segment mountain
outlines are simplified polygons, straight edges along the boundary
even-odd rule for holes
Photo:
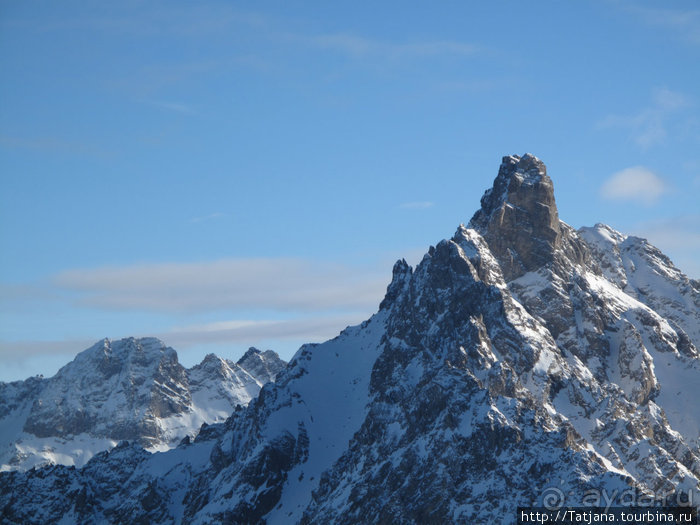
[[[128,339],[116,341],[103,340],[78,355],[50,379],[34,378],[0,385],[0,470],[25,469],[48,463],[82,466],[97,452],[114,447],[121,440],[131,440],[152,451],[169,449],[175,446],[186,436],[194,436],[203,423],[213,423],[225,420],[237,405],[247,405],[258,393],[264,384],[271,381],[286,365],[275,352],[250,348],[237,364],[209,353],[202,362],[188,370],[178,363],[177,353],[156,338]]]
[[[136,444],[124,444],[99,454],[80,469],[61,466],[0,474],[0,506],[8,523],[97,522],[204,523],[515,523],[517,506],[700,502],[700,422],[695,405],[700,389],[699,337],[700,288],[643,238],[627,237],[603,225],[576,230],[559,220],[551,181],[542,162],[530,154],[504,157],[493,187],[484,194],[478,212],[450,238],[431,247],[415,269],[402,260],[394,265],[392,279],[376,314],[323,344],[302,346],[286,368],[245,408],[236,409],[225,422],[204,427],[193,441],[161,454],[149,454]]]

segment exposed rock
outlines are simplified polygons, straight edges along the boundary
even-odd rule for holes
[[[246,353],[238,360],[237,365],[248,371],[260,381],[264,384],[268,382],[274,381],[278,373],[286,367],[286,363],[280,359],[276,352],[271,350],[261,351],[251,346]]]
[[[160,437],[157,426],[151,418],[163,418],[187,411],[191,405],[185,369],[179,363],[175,351],[156,339],[138,339],[130,338],[113,345],[111,341],[105,339],[77,357],[75,361],[64,367],[49,381],[34,402],[24,426],[24,431],[39,437],[59,436],[63,437],[89,432],[98,437],[109,437],[116,440],[139,438],[144,446],[152,446]],[[115,413],[113,404],[118,404],[119,410]]]
[[[110,448],[121,440],[133,441],[152,450],[162,450],[176,446],[185,436],[195,436],[202,423],[222,421],[228,417],[237,405],[247,405],[258,393],[263,385],[271,381],[286,365],[275,352],[250,349],[237,364],[210,354],[199,364],[188,370],[179,364],[176,351],[154,338],[129,338],[116,341],[102,340],[80,354],[53,377],[47,379],[35,378],[8,384],[0,383],[0,424],[17,430],[4,432],[0,444],[0,463],[3,469],[29,468],[49,461],[82,465],[96,452]]]
[[[554,254],[560,243],[560,226],[552,182],[547,174],[545,164],[531,154],[526,154],[522,157],[514,155],[504,157],[492,189],[486,192],[481,200],[481,209],[477,211],[471,219],[470,226],[482,233],[492,252],[500,262],[504,276],[509,280],[536,269],[554,260]]]

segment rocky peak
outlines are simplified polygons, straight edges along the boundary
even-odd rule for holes
[[[139,439],[148,447],[157,439],[159,431],[152,418],[166,417],[187,411],[191,404],[185,369],[179,364],[176,351],[155,338],[132,338],[114,341],[104,339],[77,355],[75,359],[60,369],[54,377],[50,378],[33,404],[24,426],[24,431],[39,437],[59,436],[63,437],[90,432],[93,436],[117,439]]]
[[[204,358],[200,364],[202,366],[217,366],[223,361],[220,357],[213,353],[208,353]]]
[[[286,363],[280,359],[278,354],[272,350],[261,351],[251,346],[242,357],[238,361],[236,364],[244,369],[263,384],[267,382],[274,381],[278,373],[286,367]]]
[[[205,372],[207,378],[210,374],[216,377],[224,377],[227,369],[230,368],[229,364],[223,359],[212,353],[208,353],[202,361],[202,362],[192,368],[193,371],[200,371]]]
[[[514,155],[503,157],[499,172],[491,189],[487,190],[481,200],[481,209],[474,214],[469,225],[483,235],[487,242],[491,251],[499,261],[506,279],[511,280],[551,262],[554,258],[554,253],[561,240],[561,228],[555,201],[552,182],[548,175],[544,163],[530,153],[521,157]]]
[[[178,362],[177,354],[173,349],[168,347],[159,339],[150,337],[142,338],[130,337],[115,341],[105,338],[86,350],[77,355],[74,361],[65,366],[58,375],[74,373],[87,374],[92,377],[97,372],[100,377],[107,378],[117,374],[137,374],[153,368],[171,367]]]
[[[380,310],[390,308],[396,298],[405,287],[410,280],[413,271],[410,265],[409,266],[405,259],[399,259],[394,265],[392,272],[392,280],[387,288],[387,292],[383,300],[380,305]]]
[[[252,368],[256,368],[260,367],[264,359],[263,352],[255,347],[250,347],[240,359],[235,363],[239,366],[245,369]]]

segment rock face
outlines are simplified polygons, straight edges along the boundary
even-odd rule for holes
[[[62,369],[47,383],[33,403],[23,430],[38,437],[77,435],[91,431],[97,436],[122,440],[141,436],[146,447],[159,438],[156,420],[185,412],[191,404],[185,369],[178,363],[176,352],[156,339],[128,339],[114,344],[105,339],[77,356],[74,361]]]
[[[561,241],[560,223],[556,206],[552,181],[548,176],[544,163],[532,155],[527,154],[522,157],[516,156],[508,156],[504,157],[492,189],[486,192],[481,200],[481,208],[474,215],[469,225],[481,232],[488,244],[491,251],[498,259],[505,278],[510,279],[540,267],[552,261]]]
[[[262,385],[272,380],[287,365],[273,352],[248,349],[243,366],[210,354],[198,365],[188,370],[179,364],[176,351],[154,338],[130,338],[117,341],[103,340],[81,353],[50,379],[33,378],[8,384],[0,383],[0,423],[7,428],[14,427],[14,432],[3,432],[0,455],[3,469],[32,467],[45,462],[81,465],[95,453],[113,446],[120,440],[134,440],[147,449],[162,450],[173,447],[186,435],[194,435],[203,422],[214,423],[226,419],[237,405],[245,405],[257,395]]]
[[[204,428],[193,441],[165,454],[149,455],[134,445],[124,445],[94,458],[82,470],[65,468],[0,474],[0,502],[9,522],[81,521],[176,523],[516,523],[516,506],[700,501],[700,417],[696,406],[700,381],[698,287],[644,240],[625,236],[603,225],[576,230],[558,220],[550,182],[542,163],[532,155],[506,157],[469,228],[460,226],[452,237],[430,248],[416,269],[399,260],[377,314],[322,345],[303,345],[289,364],[245,409],[236,410],[226,422]]]

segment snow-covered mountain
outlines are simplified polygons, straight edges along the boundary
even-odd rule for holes
[[[0,507],[8,523],[97,522],[206,523],[515,523],[517,505],[574,505],[634,501],[700,501],[700,413],[695,405],[700,391],[700,287],[646,241],[621,234],[604,225],[576,230],[559,220],[552,185],[543,162],[531,155],[504,157],[497,178],[468,225],[430,249],[416,269],[399,260],[377,314],[320,345],[303,345],[289,364],[245,409],[238,409],[223,423],[206,427],[190,442],[162,454],[149,454],[136,444],[125,444],[99,454],[79,470],[62,466],[0,475]]]
[[[203,423],[214,423],[224,421],[238,405],[247,405],[258,393],[264,384],[271,381],[286,365],[275,352],[251,349],[236,363],[208,354],[202,362],[190,369],[185,369],[178,361],[176,351],[154,338],[129,338],[117,341],[103,340],[79,354],[53,377],[46,379],[37,377],[10,383],[0,383],[0,470],[25,469],[48,463],[82,466],[96,453],[113,447],[121,440],[135,441],[150,451],[166,450],[175,446],[186,436],[194,436]]]

